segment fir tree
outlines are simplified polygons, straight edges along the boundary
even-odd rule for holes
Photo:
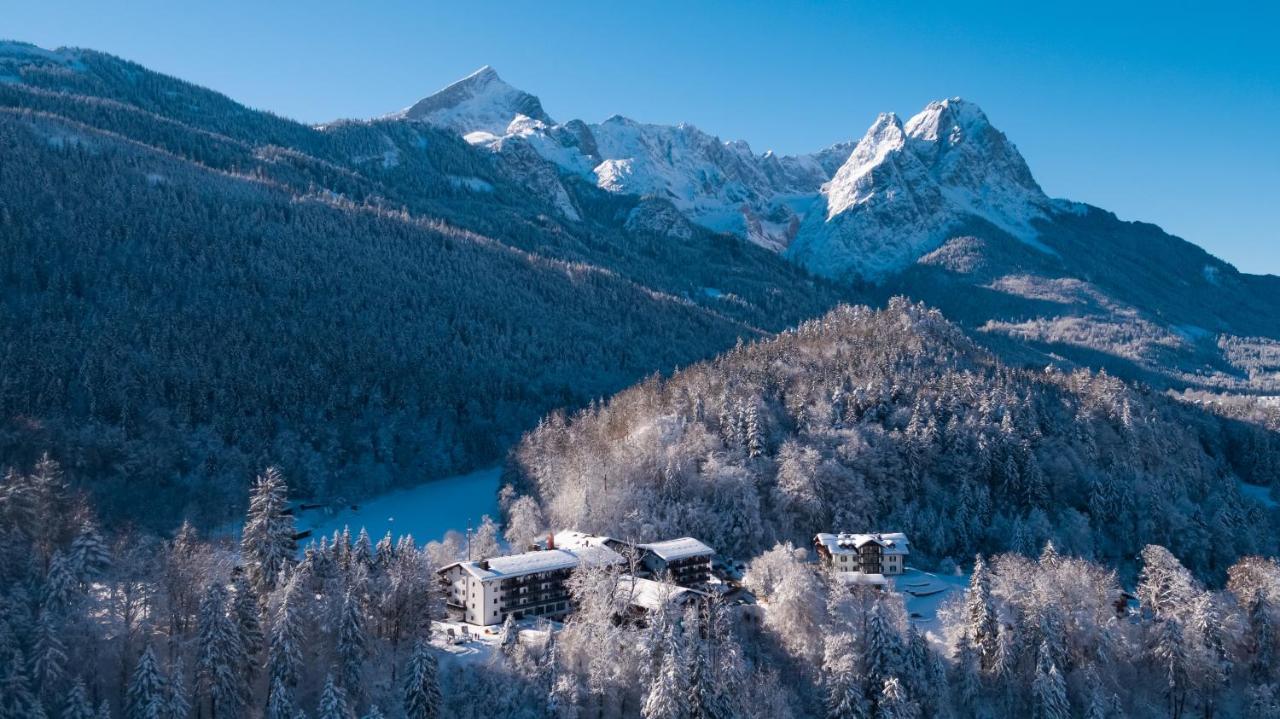
[[[902,684],[896,676],[889,676],[884,681],[879,693],[877,704],[877,719],[915,719],[916,713],[912,704],[908,698]]]
[[[0,657],[0,697],[0,719],[42,719],[45,715],[41,704],[33,691],[26,669],[26,662],[21,652],[15,649],[9,652],[8,657]]]
[[[125,715],[127,719],[166,719],[166,681],[159,667],[153,648],[148,645],[141,656],[134,670],[128,689]]]
[[[991,593],[991,577],[984,558],[980,555],[976,559],[969,587],[965,594],[966,635],[974,644],[983,673],[990,673],[995,663],[998,646],[998,625]]]
[[[71,564],[74,574],[80,583],[82,589],[87,588],[87,583],[100,576],[110,566],[110,554],[103,538],[96,524],[90,519],[85,519],[82,523],[79,531],[71,545]]]
[[[247,578],[242,572],[236,578],[233,584],[232,612],[234,616],[242,656],[239,662],[242,666],[246,682],[251,683],[254,677],[255,669],[259,664],[264,646],[264,637],[261,621],[262,608],[260,602]]]
[[[190,713],[191,705],[185,678],[185,669],[181,657],[174,662],[170,669],[165,700],[165,718],[170,719],[187,719]]]
[[[364,625],[364,616],[358,601],[348,589],[344,596],[338,628],[337,649],[342,685],[354,703],[359,704],[363,697],[363,671],[368,649]]]
[[[439,683],[437,661],[433,651],[426,641],[420,639],[416,641],[406,675],[403,696],[406,719],[435,719],[441,715],[442,700]]]
[[[242,557],[249,574],[250,581],[260,596],[264,596],[276,588],[282,573],[293,559],[296,551],[293,518],[287,511],[287,489],[284,479],[276,468],[270,467],[257,479],[252,492],[241,544]]]
[[[1070,719],[1071,715],[1066,690],[1066,684],[1056,665],[1052,661],[1048,647],[1042,644],[1035,677],[1032,688],[1034,699],[1033,712],[1035,719]]]
[[[47,699],[55,692],[66,676],[68,658],[62,635],[63,625],[56,618],[53,611],[47,609],[42,611],[38,622],[35,642],[33,648],[32,671],[35,685],[39,688],[39,692]]]
[[[351,719],[351,712],[348,706],[345,694],[342,689],[335,684],[332,673],[326,675],[324,687],[321,694],[317,715],[318,719]]]
[[[270,686],[266,711],[264,719],[295,719],[298,714],[297,708],[294,704],[290,690],[277,678],[272,681]]]
[[[303,622],[302,607],[298,605],[302,598],[302,593],[298,585],[299,578],[296,574],[286,585],[271,626],[268,665],[270,680],[291,688],[297,684],[302,663]]]
[[[237,717],[244,703],[246,686],[238,662],[242,661],[244,654],[236,624],[228,612],[226,590],[216,581],[209,585],[200,605],[198,621],[197,674],[197,691],[200,698],[208,701],[213,719]]]
[[[72,685],[63,704],[61,719],[95,719],[95,713],[89,700],[88,693],[83,681],[77,680]]]

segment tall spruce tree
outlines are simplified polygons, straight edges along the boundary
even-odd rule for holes
[[[296,550],[293,518],[288,512],[286,483],[277,468],[269,467],[256,481],[252,490],[241,545],[242,558],[251,582],[260,597],[275,589],[284,571],[293,560]]]
[[[238,716],[245,702],[247,688],[239,662],[243,661],[244,653],[235,621],[228,611],[226,590],[220,582],[214,581],[208,587],[199,607],[197,653],[197,695],[208,705],[212,719],[231,719]]]
[[[166,680],[159,666],[153,647],[148,645],[139,659],[132,675],[126,698],[126,710],[125,715],[127,719],[167,719],[166,710]]]
[[[403,695],[404,708],[406,719],[436,719],[441,716],[442,706],[442,698],[438,675],[438,664],[433,651],[426,641],[419,639],[415,643],[406,674]]]

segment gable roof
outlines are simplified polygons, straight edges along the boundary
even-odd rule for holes
[[[665,561],[669,562],[697,556],[710,556],[715,554],[714,550],[697,539],[690,537],[681,538],[649,543],[638,544],[637,547],[649,551]]]
[[[864,534],[842,533],[838,534],[822,533],[815,536],[815,543],[820,544],[833,554],[852,554],[865,545],[872,543],[879,545],[882,549],[883,554],[906,555],[910,553],[908,540],[905,534],[900,532],[888,533]]]
[[[493,558],[483,561],[470,561],[456,562],[441,568],[437,573],[443,573],[457,566],[477,579],[490,580],[514,577],[537,573],[577,567],[581,565],[596,566],[623,563],[623,557],[605,546],[589,546],[580,548],[543,550]]]

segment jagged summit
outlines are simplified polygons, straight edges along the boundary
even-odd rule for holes
[[[1051,205],[1013,144],[991,124],[979,105],[957,98],[932,102],[905,123],[892,113],[880,114],[846,161],[823,188],[817,206],[810,210],[787,254],[814,272],[829,277],[858,277],[875,281],[906,266],[944,240],[948,231],[974,218],[986,221],[1036,246],[1034,220],[1045,217]]]
[[[556,124],[545,112],[538,97],[507,84],[490,65],[486,65],[471,74],[453,83],[398,113],[393,117],[424,122],[452,130],[466,136],[477,133],[500,138],[507,133],[513,122],[523,117],[547,125]]]

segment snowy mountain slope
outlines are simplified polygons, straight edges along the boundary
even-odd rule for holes
[[[1046,218],[1051,203],[1038,186],[1018,151],[975,104],[955,98],[932,103],[904,125],[894,113],[880,115],[833,178],[822,188],[821,197],[809,213],[787,255],[820,276],[878,281],[904,268],[945,240],[947,230],[976,217],[1034,244],[1037,232],[1032,221]]]
[[[554,124],[544,111],[538,98],[515,88],[504,82],[493,68],[485,66],[468,76],[425,98],[390,117],[422,121],[456,131],[462,134],[483,133],[492,136],[501,136],[506,134],[511,123],[519,117],[547,124]]]
[[[714,230],[732,233],[774,250],[784,249],[799,228],[800,211],[811,205],[819,190],[852,149],[852,144],[842,143],[814,154],[794,157],[754,153],[744,141],[723,141],[687,123],[673,126],[642,123],[617,115],[595,125],[576,120],[558,125],[546,115],[537,99],[504,83],[491,68],[485,68],[394,116],[401,119],[424,122],[457,132],[470,142],[506,155],[527,146],[567,174],[579,177],[613,193],[660,197],[670,202],[693,221]]]

